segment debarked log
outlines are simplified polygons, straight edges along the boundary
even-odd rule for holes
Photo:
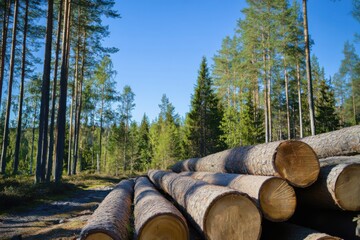
[[[192,171],[234,173],[271,176],[278,176],[284,178],[292,185],[299,187],[306,187],[315,182],[318,176],[320,167],[318,159],[312,148],[307,144],[300,141],[288,140],[290,141],[281,141],[262,144],[252,146],[238,147],[230,149],[203,157],[203,158],[187,160],[177,164],[171,169],[176,172],[183,169],[188,169]]]
[[[132,199],[134,190],[134,181],[132,179],[121,181],[105,198],[99,206],[92,215],[85,226],[82,230],[80,236],[80,240],[107,240],[111,239],[118,240],[129,239],[129,231],[131,228],[130,224]]]
[[[325,158],[333,156],[352,155],[360,154],[360,124],[355,126],[349,127],[334,131],[307,137],[300,139],[302,141],[306,143],[312,147],[319,158]]]
[[[321,160],[322,165],[318,181],[308,188],[304,189],[297,189],[298,202],[302,205],[324,208],[329,208],[346,210],[351,211],[360,211],[360,163],[356,163],[359,159],[356,157],[349,157],[344,159],[344,157],[332,157],[332,158]],[[341,161],[343,163],[336,164]]]
[[[180,175],[193,177],[195,179],[204,181],[212,184],[229,187],[236,190],[247,194],[256,202],[266,219],[277,222],[285,221],[292,216],[296,208],[296,197],[294,189],[284,180],[280,178],[272,176],[241,175],[239,174],[215,173],[207,172],[182,172]]]
[[[152,240],[159,239],[163,239],[184,240],[189,239],[189,231],[185,219],[176,207],[157,191],[153,185],[148,179],[147,177],[141,177],[136,180],[135,188],[134,205],[135,229],[136,239]]]
[[[196,180],[190,177],[185,176],[181,176],[175,173],[156,170],[152,170],[148,172],[149,179],[153,182],[174,199],[181,208],[195,228],[207,239],[221,240],[226,239],[259,239],[261,231],[261,216],[260,212],[254,203],[247,195],[231,189],[224,187],[209,184],[203,181]]]

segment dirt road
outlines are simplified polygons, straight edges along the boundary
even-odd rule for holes
[[[0,239],[63,239],[76,239],[88,218],[107,194],[111,191],[111,187],[102,187],[89,190],[80,190],[76,192],[70,197],[59,201],[55,201],[37,205],[31,209],[5,214],[0,214]]]

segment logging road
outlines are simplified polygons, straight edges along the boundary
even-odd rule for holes
[[[101,187],[92,189],[76,191],[72,196],[58,201],[54,201],[40,204],[35,206],[31,209],[0,215],[0,240],[7,239],[66,239],[64,240],[76,239],[87,220],[100,203],[111,190],[113,188],[107,187]]]

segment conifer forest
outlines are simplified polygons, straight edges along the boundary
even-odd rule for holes
[[[193,93],[188,101],[189,109],[185,116],[180,116],[166,93],[159,97],[158,116],[152,120],[144,113],[142,120],[138,122],[133,118],[133,111],[136,107],[135,98],[143,93],[133,91],[130,83],[118,91],[116,85],[118,80],[112,59],[118,48],[103,45],[103,40],[111,35],[105,19],[116,19],[121,22],[121,12],[114,10],[115,0],[0,0],[0,140],[1,146],[0,175],[31,175],[36,183],[51,182],[61,182],[64,175],[75,175],[80,172],[101,173],[117,176],[123,173],[139,173],[153,168],[166,170],[177,161],[195,157],[201,157],[229,148],[288,139],[297,139],[360,124],[360,57],[356,49],[360,41],[360,28],[354,39],[343,43],[343,57],[337,73],[332,76],[325,76],[325,71],[318,59],[311,51],[313,43],[308,28],[306,1],[274,0],[247,0],[247,7],[243,9],[232,35],[224,36],[221,47],[213,54],[212,63],[205,57],[199,59]],[[360,22],[360,0],[351,0],[353,8],[351,14],[356,21]]]

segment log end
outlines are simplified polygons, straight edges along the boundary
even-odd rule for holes
[[[285,221],[291,217],[294,213],[296,208],[296,197],[294,189],[284,180],[279,178],[270,178],[263,184],[259,192],[259,203],[265,218],[271,221],[277,222],[281,221]]]
[[[299,141],[286,141],[281,143],[277,149],[274,161],[275,168],[281,177],[285,179],[292,185],[298,187],[306,187],[310,185],[316,181],[318,177],[320,169],[319,161],[317,156],[313,149],[307,144],[303,142]]]
[[[187,228],[184,222],[177,217],[169,214],[165,215],[158,216],[150,220],[146,224],[142,229],[138,236],[138,239],[145,239],[147,240],[164,239],[185,240],[189,238]]]
[[[231,193],[216,199],[212,204],[205,217],[204,232],[208,240],[209,239],[219,240],[228,239],[255,239],[255,240],[259,239],[261,231],[261,215],[258,209],[252,201],[247,196],[235,193]]]
[[[344,169],[341,173],[337,179],[335,186],[335,194],[337,201],[337,203],[342,209],[352,211],[360,211],[360,164],[351,164],[344,168]]]

